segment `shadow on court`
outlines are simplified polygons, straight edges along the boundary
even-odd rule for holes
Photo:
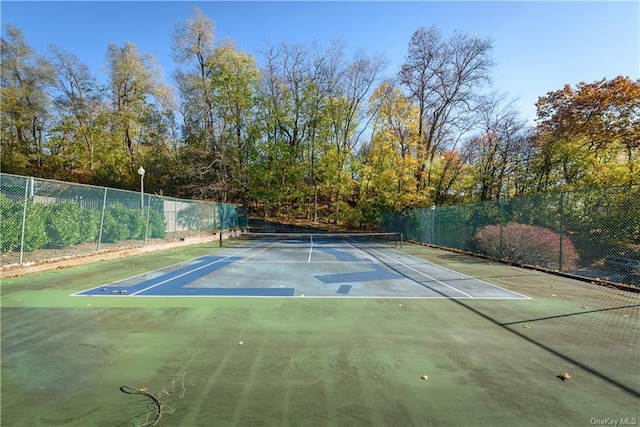
[[[516,267],[466,262],[465,256],[441,258],[442,252],[409,246],[402,252],[471,277],[493,277],[495,285],[531,297],[527,299],[375,298],[202,298],[70,297],[74,293],[155,271],[160,275],[184,267],[183,263],[206,257],[221,257],[221,251],[194,247],[2,280],[2,425],[142,425],[155,419],[155,402],[141,392],[150,393],[166,408],[157,425],[293,426],[360,425],[417,426],[432,425],[488,426],[589,425],[592,419],[629,419],[638,415],[640,322],[638,295],[541,273],[521,275]],[[572,378],[564,383],[555,376],[566,370]],[[352,285],[338,281],[331,286]],[[350,265],[357,272],[363,265]]]

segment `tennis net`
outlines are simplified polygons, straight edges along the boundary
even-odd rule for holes
[[[389,232],[381,233],[323,233],[319,232],[305,233],[273,232],[237,232],[233,239],[234,244],[239,244],[245,246],[264,246],[304,248],[315,247],[337,247],[347,248],[351,247],[368,248],[381,248],[385,247],[394,248],[402,247],[402,239],[400,233]]]

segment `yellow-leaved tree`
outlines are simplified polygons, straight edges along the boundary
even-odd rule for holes
[[[550,92],[537,101],[538,125],[536,135],[536,141],[540,155],[537,163],[538,191],[544,191],[556,188],[574,188],[619,185],[631,185],[640,183],[640,80],[633,81],[627,77],[619,76],[611,80],[603,79],[593,83],[580,83],[574,88],[566,84],[562,90]]]
[[[387,81],[376,88],[370,100],[370,113],[374,118],[373,132],[369,143],[364,145],[361,151],[362,167],[361,192],[361,210],[374,209],[381,211],[396,210],[427,205],[433,196],[433,189],[420,189],[416,170],[420,168],[421,148],[418,135],[419,114],[418,107],[402,94],[402,90]]]

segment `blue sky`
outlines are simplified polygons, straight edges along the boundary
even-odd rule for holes
[[[370,53],[383,52],[390,63],[384,76],[393,76],[403,61],[411,35],[419,27],[438,26],[446,37],[456,30],[492,39],[494,43],[492,55],[497,64],[493,72],[494,89],[520,98],[515,105],[524,118],[533,124],[536,98],[564,86],[623,75],[635,79],[640,78],[640,2],[632,1],[582,2],[464,1],[413,1],[405,2],[367,1],[341,2],[288,1],[180,2],[156,1],[128,2],[94,1],[87,2],[29,1],[1,1],[0,7],[3,36],[6,23],[10,23],[21,29],[27,42],[40,53],[45,53],[50,43],[77,55],[100,78],[104,78],[103,71],[108,44],[122,45],[125,41],[134,42],[141,52],[153,54],[164,71],[167,80],[175,67],[171,58],[171,34],[175,25],[193,16],[192,7],[198,7],[214,21],[217,40],[232,38],[239,49],[255,55],[260,63],[259,50],[266,46],[267,41],[309,44],[314,40],[328,46],[332,38],[341,38],[350,50],[363,49]]]

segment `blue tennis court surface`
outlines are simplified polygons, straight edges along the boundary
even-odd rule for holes
[[[389,245],[343,239],[297,238],[266,238],[256,241],[236,242],[234,246],[217,253],[80,292],[75,296],[152,297],[290,297],[297,296],[314,297],[455,298],[522,299],[527,297],[492,284],[405,254]]]

